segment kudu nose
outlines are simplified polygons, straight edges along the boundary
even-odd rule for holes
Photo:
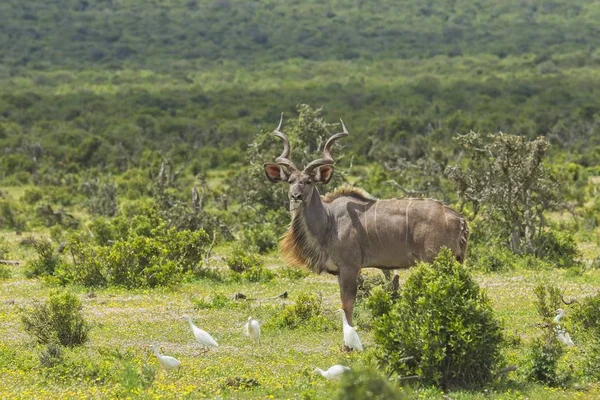
[[[302,199],[302,194],[300,193],[296,194],[291,194],[291,200],[296,201],[301,201]]]

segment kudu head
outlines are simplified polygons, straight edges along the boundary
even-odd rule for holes
[[[321,183],[325,184],[329,182],[333,175],[334,167],[333,168],[334,161],[331,155],[331,148],[334,142],[340,138],[348,135],[348,132],[342,120],[340,120],[342,125],[343,131],[335,134],[329,138],[325,144],[323,152],[323,158],[314,160],[305,166],[303,170],[299,170],[290,159],[290,147],[288,138],[280,131],[283,119],[283,113],[278,126],[274,131],[273,135],[283,140],[284,149],[281,155],[275,159],[276,163],[268,163],[264,164],[264,169],[268,179],[274,183],[282,182],[290,185],[288,194],[290,202],[290,211],[295,212],[305,205],[309,203],[313,194],[315,185]]]

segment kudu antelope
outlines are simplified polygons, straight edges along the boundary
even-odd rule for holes
[[[352,324],[352,316],[357,290],[357,276],[361,268],[372,267],[388,270],[411,267],[419,261],[431,262],[443,246],[449,247],[459,262],[465,259],[469,230],[467,220],[459,213],[436,200],[411,198],[377,200],[358,188],[343,187],[322,197],[314,186],[329,183],[334,171],[331,149],[336,140],[349,134],[341,120],[343,131],[335,134],[328,139],[323,149],[323,158],[312,161],[300,171],[290,159],[290,146],[286,135],[281,132],[283,117],[273,134],[283,141],[283,153],[272,163],[265,163],[264,168],[268,179],[274,183],[288,183],[291,218],[290,228],[280,241],[280,250],[285,260],[291,265],[306,266],[316,273],[327,272],[338,276],[342,306],[349,324]]]

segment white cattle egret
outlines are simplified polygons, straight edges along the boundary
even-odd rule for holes
[[[151,344],[150,347],[153,351],[157,358],[158,358],[160,365],[168,371],[178,368],[180,365],[180,361],[174,357],[163,355],[160,354],[155,345],[156,344]]]
[[[247,323],[244,326],[245,331],[245,335],[249,337],[252,341],[256,343],[260,343],[260,337],[261,331],[259,322],[256,320],[252,319],[252,317],[248,317]]]
[[[359,351],[363,351],[363,348],[355,327],[349,325],[344,311],[340,310],[342,315],[343,325],[344,342],[346,346],[352,349]]]
[[[329,368],[329,369],[325,371],[320,368],[316,368],[314,371],[315,375],[317,372],[327,379],[331,380],[334,379],[339,379],[342,374],[350,370],[350,368],[342,365],[336,364]]]
[[[562,308],[558,308],[556,311],[557,315],[554,317],[553,322],[555,324],[559,324],[561,319],[566,315],[563,309]]]
[[[183,315],[182,318],[186,320],[189,324],[193,334],[196,339],[201,346],[206,349],[217,348],[218,344],[209,333],[199,328],[193,323],[191,318],[187,315]]]
[[[568,346],[574,346],[574,343],[571,338],[569,333],[563,328],[558,327],[556,330],[557,335],[557,339],[562,343]]]

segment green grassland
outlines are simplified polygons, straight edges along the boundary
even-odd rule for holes
[[[367,318],[359,305],[357,322],[366,353],[343,353],[341,326],[336,310],[339,306],[337,282],[333,277],[312,275],[298,280],[282,279],[266,284],[238,284],[197,281],[182,286],[175,290],[137,290],[72,288],[82,300],[84,313],[93,325],[89,343],[80,348],[66,351],[71,368],[46,369],[38,365],[37,357],[41,350],[23,330],[19,320],[19,309],[48,294],[49,287],[40,281],[24,279],[16,269],[14,278],[3,282],[0,298],[2,346],[0,383],[3,398],[113,398],[117,396],[148,398],[304,398],[327,399],[335,395],[339,382],[328,381],[313,373],[314,368],[342,363],[360,370],[371,357],[373,341]],[[497,386],[486,388],[497,398],[546,398],[550,399],[595,398],[600,394],[600,387],[592,383],[569,389],[551,388],[522,381],[528,340],[539,332],[532,288],[541,282],[557,284],[565,290],[566,298],[577,298],[596,293],[600,284],[600,275],[595,270],[573,278],[562,271],[519,271],[501,274],[475,274],[477,281],[490,297],[495,311],[503,323],[505,333],[514,343],[503,350],[509,362],[520,367]],[[274,327],[268,323],[281,312],[282,305],[293,301],[300,293],[320,293],[326,317],[332,324],[327,329],[306,327],[293,330]],[[128,392],[120,381],[128,364],[140,369],[145,363],[158,369],[158,362],[145,346],[155,341],[164,353],[178,358],[182,363],[180,370],[173,372],[159,371],[152,387]],[[219,343],[219,349],[204,353],[200,350],[187,325],[180,317],[184,312],[192,316],[196,324],[211,333]],[[229,299],[239,291],[254,299],[264,299],[278,295],[285,290],[289,291],[289,299],[251,300],[232,300],[211,309],[197,308],[198,301],[208,301],[221,295]],[[242,326],[249,314],[263,323],[261,344],[255,347],[243,334]],[[461,391],[447,393],[453,399],[483,399],[489,396],[481,389],[473,392]],[[237,388],[226,383],[237,378],[255,380],[257,385],[250,388]],[[415,392],[416,398],[442,398],[439,392],[429,389]],[[579,348],[567,349],[567,358],[571,364],[581,356]],[[401,271],[401,282],[405,279],[409,271]],[[276,269],[281,267],[278,262],[270,267]],[[377,273],[369,270],[368,277]]]

